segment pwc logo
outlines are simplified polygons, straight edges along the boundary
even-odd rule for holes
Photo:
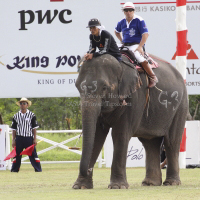
[[[35,19],[35,17],[38,17],[38,24],[42,24],[45,18],[46,18],[46,22],[47,24],[51,24],[56,17],[56,15],[59,19],[61,23],[66,24],[70,23],[73,21],[71,20],[66,20],[64,16],[65,12],[67,16],[72,14],[72,11],[68,9],[65,9],[59,12],[58,10],[54,10],[53,17],[51,10],[47,10],[46,13],[41,13],[44,11],[40,10],[36,11],[35,12],[31,10],[22,10],[18,12],[20,15],[20,29],[18,30],[29,30],[25,27],[29,24],[33,23]],[[50,2],[64,2],[64,0],[50,0]],[[28,17],[28,21],[27,19]],[[35,14],[36,13],[38,14]]]
[[[188,61],[190,59],[199,59],[195,52],[194,51],[189,43],[188,42],[187,51],[187,57]],[[176,52],[172,58],[172,60],[175,60],[176,58]]]
[[[35,11],[29,10],[22,10],[18,12],[20,15],[20,29],[18,30],[28,30],[26,26],[29,24],[33,23],[35,19],[35,17],[38,17],[37,23],[40,24],[42,24],[46,17],[46,22],[47,24],[51,24],[57,15],[57,18],[58,16],[60,22],[64,24],[67,24],[72,22],[72,20],[66,20],[64,16],[67,15],[71,15],[72,13],[72,11],[68,9],[65,9],[59,12],[59,11],[55,9],[53,12],[53,16],[52,17],[52,12],[51,10],[47,10],[46,13],[43,13],[43,10],[38,10],[34,12]]]

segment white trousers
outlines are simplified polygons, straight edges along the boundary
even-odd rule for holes
[[[139,63],[146,61],[146,60],[143,55],[142,55],[137,51],[135,51],[139,45],[140,44],[134,44],[136,45],[128,46],[124,46],[126,47],[133,52],[135,56]],[[118,43],[117,46],[120,47],[123,45]]]
[[[140,51],[135,51],[139,45],[137,44],[130,46],[124,46],[126,47],[133,52],[135,56],[139,63],[146,61],[146,60],[143,55],[138,52]]]

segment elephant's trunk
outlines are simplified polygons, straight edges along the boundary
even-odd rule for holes
[[[95,135],[96,129],[96,125],[97,121],[100,111],[101,107],[100,104],[96,98],[94,102],[94,99],[92,102],[87,100],[83,102],[83,99],[82,102],[82,124],[83,138],[82,151],[82,155],[80,165],[80,174],[83,176],[87,176],[89,165],[93,149]]]

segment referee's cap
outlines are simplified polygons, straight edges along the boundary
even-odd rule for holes
[[[22,97],[20,101],[16,102],[17,105],[20,106],[20,102],[27,102],[28,106],[30,107],[32,104],[32,102],[26,98],[24,97]]]

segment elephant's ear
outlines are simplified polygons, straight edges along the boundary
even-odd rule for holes
[[[129,64],[132,66],[127,66],[128,64],[129,63],[125,64],[124,63],[122,64],[123,68],[122,77],[120,78],[119,87],[119,94],[121,98],[127,98],[130,94],[134,93],[137,89],[141,87],[141,80],[137,69],[133,67],[133,65]]]

